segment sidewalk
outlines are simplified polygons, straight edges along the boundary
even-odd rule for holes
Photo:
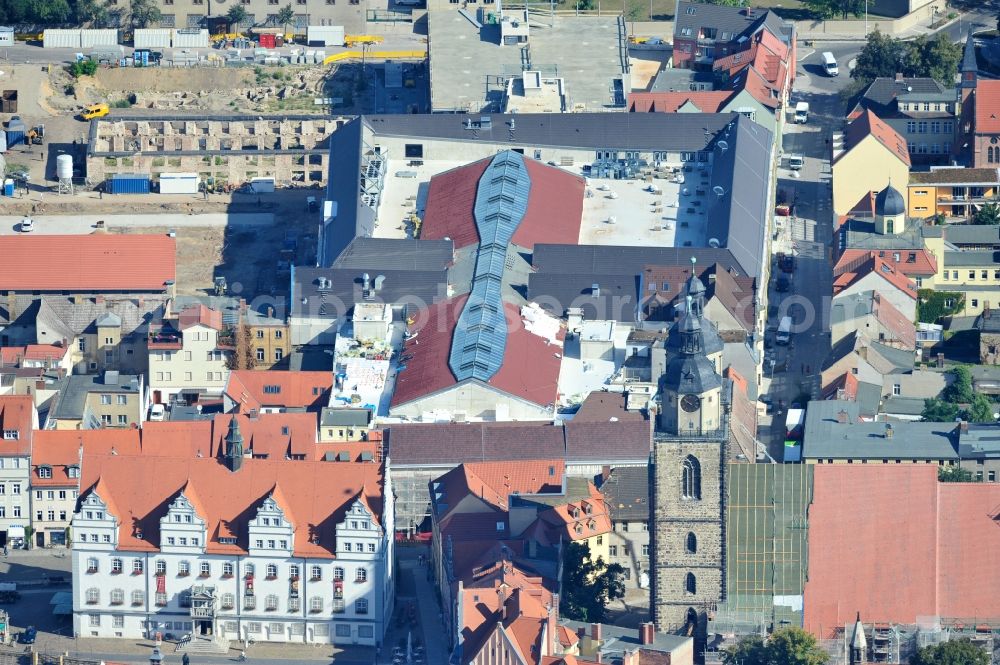
[[[851,34],[819,32],[797,32],[797,38],[799,42],[867,42],[867,36],[863,34]],[[960,13],[957,17],[932,29],[925,21],[899,34],[893,36],[899,39],[907,40],[916,38],[921,35],[929,35],[944,29],[961,20],[964,15]],[[873,31],[877,23],[887,20],[881,17],[869,17],[869,32]],[[858,22],[863,24],[863,19]]]

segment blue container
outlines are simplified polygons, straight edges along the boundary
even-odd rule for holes
[[[6,179],[3,183],[3,195],[7,197],[13,197],[15,192],[15,182],[11,179]]]
[[[14,130],[8,129],[6,135],[8,149],[25,143],[25,132],[22,130]]]
[[[106,182],[106,189],[109,194],[148,194],[150,191],[150,174],[113,174]]]

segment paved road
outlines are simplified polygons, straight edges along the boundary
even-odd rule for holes
[[[267,226],[274,224],[274,215],[270,213],[256,213],[212,214],[195,215],[175,214],[92,215],[41,215],[32,217],[35,229],[31,234],[89,234],[95,230],[97,222],[104,220],[106,228],[122,228],[165,227],[169,228],[204,227]],[[0,215],[0,235],[20,234],[21,216]]]

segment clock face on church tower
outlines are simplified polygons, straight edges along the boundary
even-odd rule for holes
[[[686,412],[691,413],[696,411],[700,408],[701,400],[698,396],[689,394],[690,395],[684,395],[680,401],[681,408]]]

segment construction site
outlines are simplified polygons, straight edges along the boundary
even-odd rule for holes
[[[187,115],[168,118],[109,117],[91,121],[87,150],[86,179],[91,186],[104,181],[114,174],[148,174],[154,181],[162,173],[185,172],[198,173],[202,182],[223,190],[232,183],[239,184],[258,178],[273,178],[277,184],[286,186],[325,185],[328,168],[329,137],[345,120],[330,117],[298,116],[265,117],[257,116],[194,116]]]

